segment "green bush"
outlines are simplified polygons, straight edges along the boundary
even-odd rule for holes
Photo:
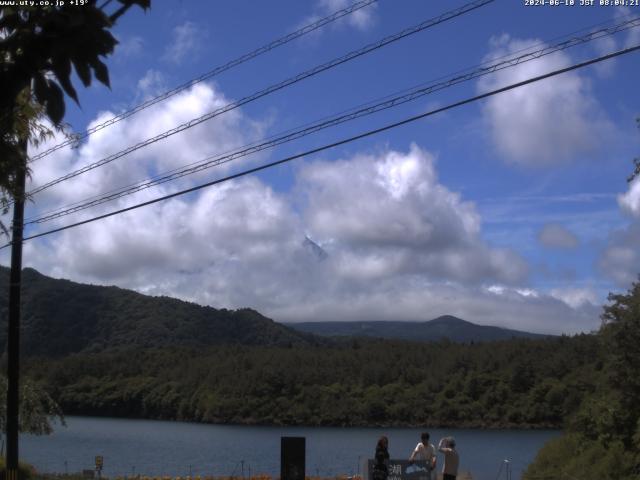
[[[622,442],[613,442],[607,445],[597,441],[589,439],[577,433],[570,433],[549,442],[539,451],[535,460],[527,469],[523,475],[523,480],[559,480],[573,478],[578,478],[582,480],[637,480],[639,476],[634,472],[635,464],[632,453],[624,448]]]

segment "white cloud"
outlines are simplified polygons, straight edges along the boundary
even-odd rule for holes
[[[617,50],[618,46],[616,40],[612,36],[602,37],[593,42],[594,49],[599,56],[603,56],[611,53]],[[607,61],[598,63],[593,66],[601,77],[606,78],[611,77],[615,70],[616,64],[616,59],[611,59]]]
[[[357,10],[345,17],[345,22],[350,26],[363,31],[372,27],[375,22],[375,12],[378,5],[374,4]],[[336,11],[346,8],[353,3],[349,0],[319,0],[318,3],[319,8],[322,13],[322,16],[326,16]]]
[[[480,323],[541,332],[577,332],[597,327],[597,314],[583,305],[575,309],[566,302],[527,287],[527,263],[511,250],[494,248],[483,240],[481,219],[474,205],[438,182],[434,157],[415,145],[405,152],[391,150],[334,161],[315,161],[299,166],[295,189],[289,193],[279,193],[256,178],[249,177],[57,234],[25,243],[25,263],[49,275],[98,284],[112,284],[154,295],[169,295],[220,308],[252,307],[279,321],[324,320],[328,319],[425,320],[449,313]],[[258,135],[255,124],[239,111],[181,135],[40,194],[28,209],[47,209],[127,183],[150,172],[165,170],[192,158],[250,140],[246,135]],[[75,151],[64,149],[38,162],[33,181],[38,184],[103,156],[227,101],[221,93],[203,83],[171,99],[91,136],[87,143]],[[137,193],[135,201],[143,201],[199,181],[187,176],[176,185],[168,184],[156,190]],[[309,247],[307,235],[325,254]],[[94,120],[95,124],[112,115],[106,112]],[[107,207],[123,206],[134,200],[126,200]],[[90,214],[107,211],[105,206]],[[492,290],[485,285],[501,285]]]
[[[640,274],[640,177],[636,177],[630,184],[627,192],[619,195],[617,199],[619,208],[631,217],[631,223],[624,228],[613,230],[609,235],[606,246],[600,254],[599,263],[600,270],[622,288],[629,288],[632,282],[637,281]]]
[[[569,287],[567,288],[559,288],[551,290],[550,295],[555,298],[562,301],[572,308],[577,309],[586,306],[593,306],[597,305],[598,301],[597,293],[591,288],[573,288]]]
[[[363,156],[336,162],[315,162],[300,171],[300,188],[307,196],[306,222],[310,232],[318,239],[340,249],[341,267],[345,273],[364,278],[390,274],[418,274],[443,279],[465,282],[476,282],[488,279],[511,283],[525,279],[527,267],[523,260],[511,251],[490,249],[480,239],[480,219],[472,203],[462,201],[459,194],[452,192],[437,182],[433,157],[427,152],[414,145],[407,154],[391,151],[378,156]]]
[[[640,177],[636,177],[631,183],[627,192],[618,196],[618,203],[621,209],[627,213],[635,217],[640,217]]]
[[[441,315],[451,314],[476,323],[543,333],[573,333],[583,331],[591,331],[598,328],[600,308],[588,306],[576,309],[549,295],[523,295],[515,290],[506,288],[499,294],[486,289],[447,283],[432,283],[422,280],[405,278],[379,282],[370,282],[357,295],[339,288],[340,284],[333,288],[331,297],[315,295],[300,303],[274,309],[270,312],[274,318],[291,321],[338,319],[345,320],[429,320]]]
[[[138,150],[103,167],[91,171],[47,190],[35,197],[34,209],[51,208],[103,193],[200,160],[214,154],[221,154],[254,140],[262,134],[262,126],[257,122],[248,120],[239,109],[232,111]],[[77,150],[62,149],[38,162],[38,168],[34,170],[28,189],[44,184],[69,172],[76,170],[169,130],[178,125],[228,104],[230,100],[209,85],[202,83],[94,134]],[[158,191],[162,192],[184,186],[210,175],[212,171],[205,171],[171,183]],[[101,112],[89,126],[95,126],[114,116],[115,112]],[[46,150],[52,143],[57,143],[60,139],[55,139],[41,147]],[[231,167],[215,167],[214,172]]]
[[[187,21],[182,24],[175,27],[172,33],[171,43],[166,48],[163,57],[163,59],[175,65],[181,64],[189,55],[193,56],[200,50],[205,36],[205,32],[199,26],[192,22]]]
[[[507,162],[527,166],[549,165],[569,160],[597,149],[610,130],[609,124],[590,90],[589,82],[576,72],[570,72],[551,78],[497,95],[488,99],[483,108],[485,120],[490,130],[495,147]],[[483,92],[521,81],[568,66],[573,62],[565,52],[558,52],[482,78],[478,84],[478,90]],[[492,50],[485,60],[492,60],[539,44],[538,40],[519,40],[504,36],[492,39]]]
[[[640,44],[640,29],[636,27],[628,29],[625,38],[623,42],[623,47],[626,48],[634,46]],[[630,8],[625,6],[621,6],[615,10],[614,19],[619,22],[626,20],[630,20],[635,15],[634,11]]]
[[[637,45],[640,44],[640,29],[636,27],[629,30],[627,35],[625,39],[624,46],[625,48],[629,48]]]
[[[373,3],[357,10],[339,19],[328,26],[328,28],[337,28],[346,27],[361,31],[366,31],[372,28],[376,22],[376,16],[377,4]],[[315,5],[315,13],[305,18],[298,24],[297,29],[315,22],[349,6],[354,2],[347,0],[318,0]],[[327,26],[314,31],[309,38],[313,38],[318,39],[323,33],[327,31]]]
[[[168,90],[165,77],[161,72],[150,68],[141,79],[137,83],[138,98],[142,101],[155,97]]]
[[[613,280],[619,287],[626,288],[630,287],[631,283],[637,280],[640,273],[640,224],[634,223],[623,229],[614,231],[610,235],[607,246],[602,253],[599,262],[599,266],[603,273]]]
[[[576,236],[566,228],[559,224],[553,223],[549,223],[544,225],[538,234],[538,241],[544,246],[551,248],[561,248],[566,249],[575,248],[578,244],[578,240]]]
[[[138,56],[143,52],[144,48],[144,42],[143,38],[139,36],[134,35],[130,36],[122,37],[118,38],[118,44],[116,48],[116,58],[125,57],[129,58]]]

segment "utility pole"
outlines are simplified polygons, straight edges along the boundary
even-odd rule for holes
[[[21,143],[23,158],[16,171],[12,233],[10,282],[9,289],[9,308],[7,350],[8,357],[7,372],[8,385],[7,390],[7,419],[6,423],[7,449],[6,466],[7,480],[18,480],[18,441],[19,419],[19,380],[20,358],[20,315],[22,258],[25,188],[27,156],[27,144],[26,140]]]

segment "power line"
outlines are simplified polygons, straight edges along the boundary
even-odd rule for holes
[[[235,151],[210,156],[197,162],[160,174],[148,179],[86,199],[28,219],[24,225],[46,222],[133,194],[137,192],[247,156],[269,148],[301,138],[324,129],[401,105],[437,91],[492,73],[540,58],[544,56],[636,27],[640,25],[640,16],[590,33],[579,37],[572,37],[553,45],[517,56],[507,56],[505,60],[491,64],[486,63],[474,70],[468,70],[464,73],[442,81],[422,85],[394,97],[388,95],[380,102],[367,104],[302,127],[275,135],[261,142],[255,142]]]
[[[582,62],[519,82],[472,97],[393,123],[378,128],[291,156],[212,181],[121,209],[43,232],[23,238],[23,241],[34,239],[80,226],[166,200],[200,190],[204,188],[264,170],[300,158],[323,151],[361,139],[440,113],[490,97],[511,90],[571,71],[639,50],[640,45],[627,48]],[[0,247],[0,249],[10,246],[11,242]]]
[[[383,47],[396,41],[467,13],[495,1],[496,0],[475,0],[460,7],[386,37],[379,41],[368,45],[294,76],[241,99],[171,129],[88,165],[33,189],[27,192],[27,196],[31,196],[62,182],[114,161],[139,149],[167,138],[241,106],[296,83]]]
[[[378,0],[360,0],[350,6],[335,12],[330,15],[305,26],[239,57],[215,68],[168,91],[146,101],[87,130],[82,133],[74,135],[69,139],[58,144],[30,158],[31,162],[38,160],[66,146],[75,144],[96,132],[116,123],[169,98],[195,85],[270,51],[275,49],[341,18],[376,2]]]

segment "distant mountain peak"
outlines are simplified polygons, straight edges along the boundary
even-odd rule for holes
[[[455,342],[476,342],[506,340],[514,338],[540,338],[550,336],[492,326],[479,325],[451,315],[442,315],[432,320],[420,322],[402,321],[347,321],[287,323],[285,325],[301,331],[323,336],[337,337],[362,336],[391,339],[432,342],[436,342],[445,339]]]
[[[312,240],[308,236],[304,236],[306,237],[302,243],[304,248],[311,252],[318,260],[323,261],[329,257],[328,253],[319,245]]]
[[[433,324],[440,323],[459,324],[463,324],[478,325],[473,323],[452,315],[442,315],[424,323],[429,323]]]

